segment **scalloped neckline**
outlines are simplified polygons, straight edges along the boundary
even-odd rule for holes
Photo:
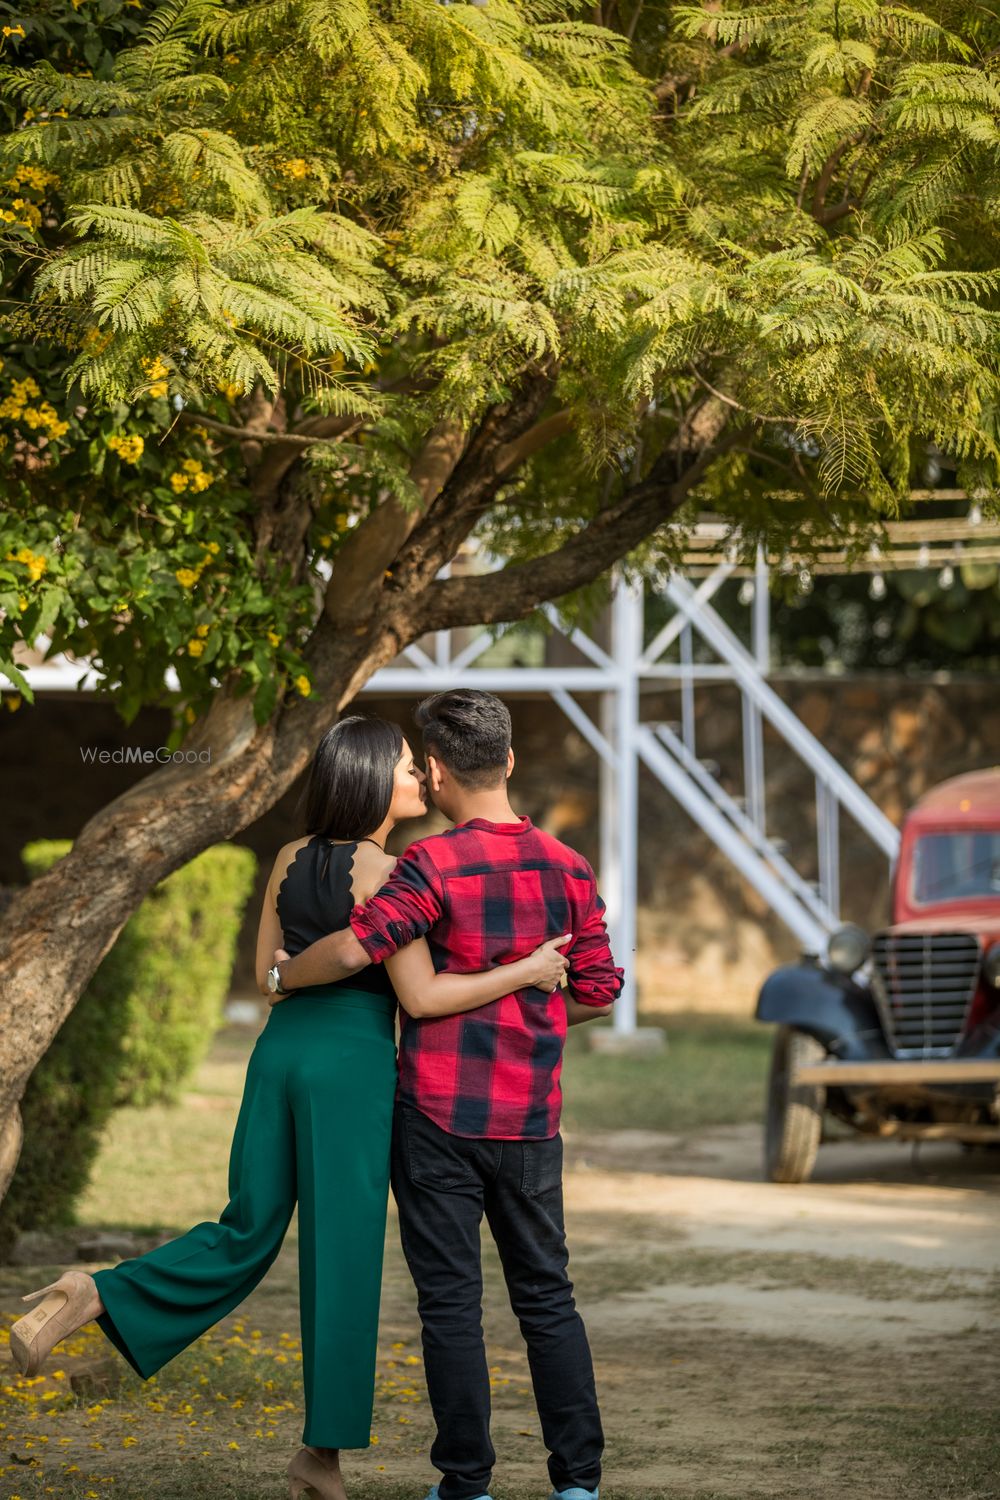
[[[301,855],[317,841],[323,841],[330,849],[343,848],[350,848],[352,851],[347,870],[349,893],[353,903],[354,898],[353,883],[353,870],[359,841],[333,841],[320,834],[315,834],[299,847],[286,869],[275,896],[275,910],[280,919],[280,900],[285,886],[294,867],[298,862]]]

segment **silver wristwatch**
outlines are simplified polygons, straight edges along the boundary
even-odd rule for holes
[[[267,987],[270,994],[285,995],[291,992],[282,987],[280,974],[279,965],[276,963],[269,968],[267,975]]]

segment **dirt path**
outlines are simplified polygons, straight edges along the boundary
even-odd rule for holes
[[[609,1477],[649,1495],[880,1500],[1000,1496],[1000,1432],[996,1415],[1000,1365],[1000,1160],[940,1145],[920,1152],[852,1140],[823,1146],[815,1181],[804,1187],[778,1187],[759,1180],[759,1130],[734,1128],[709,1132],[699,1142],[631,1131],[570,1143],[567,1198],[576,1250],[576,1277],[602,1371],[609,1436]]]
[[[568,1137],[566,1193],[574,1279],[592,1336],[608,1441],[604,1500],[995,1500],[1000,1494],[1000,1274],[1000,1160],[939,1145],[914,1157],[906,1148],[848,1142],[823,1146],[815,1181],[798,1189],[765,1184],[759,1178],[759,1129],[741,1126],[707,1132],[695,1139],[637,1132]],[[112,1355],[93,1324],[64,1353],[65,1372],[0,1386],[0,1500],[73,1499],[112,1493],[122,1500],[257,1500],[283,1493],[282,1468],[302,1429],[295,1232],[265,1279],[241,1308],[144,1386]],[[392,1222],[388,1235],[375,1420],[379,1443],[346,1463],[353,1500],[418,1500],[433,1475],[427,1455],[432,1429],[421,1372],[414,1296]],[[505,1297],[496,1256],[487,1243],[485,1319],[493,1375],[496,1500],[542,1500],[549,1491],[523,1347]],[[149,1160],[160,1161],[156,1222],[190,1220],[217,1213],[234,1100],[230,1092],[187,1095],[183,1116],[144,1116]],[[115,1368],[103,1400],[65,1401],[65,1378],[94,1358]],[[56,1265],[0,1268],[0,1308],[7,1322],[19,1312],[16,1293],[56,1273]],[[198,1154],[212,1158],[212,1172],[195,1194],[184,1173]],[[116,1151],[129,1147],[125,1121]]]

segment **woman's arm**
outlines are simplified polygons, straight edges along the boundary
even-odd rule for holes
[[[255,977],[258,988],[263,995],[269,995],[266,982],[268,972],[273,960],[272,955],[282,942],[282,931],[276,909],[274,888],[274,878],[273,873],[265,892],[258,930],[255,961]]]
[[[282,946],[283,936],[276,905],[277,892],[298,850],[307,840],[303,839],[284,846],[276,858],[264,896],[258,930],[255,959],[255,979],[261,993],[269,997],[266,981],[268,971],[274,960],[274,951]]]
[[[417,939],[386,960],[386,966],[401,1005],[409,1016],[419,1018],[456,1014],[473,1010],[522,988],[536,987],[551,991],[558,987],[569,963],[557,950],[573,936],[565,934],[542,945],[526,958],[473,974],[435,973],[426,939]]]

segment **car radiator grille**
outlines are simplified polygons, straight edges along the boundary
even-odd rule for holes
[[[967,933],[904,934],[880,933],[874,939],[873,952],[876,981],[874,988],[881,1003],[890,1045],[898,1058],[931,1058],[951,1055],[963,1031],[979,978],[980,950],[976,937]]]

